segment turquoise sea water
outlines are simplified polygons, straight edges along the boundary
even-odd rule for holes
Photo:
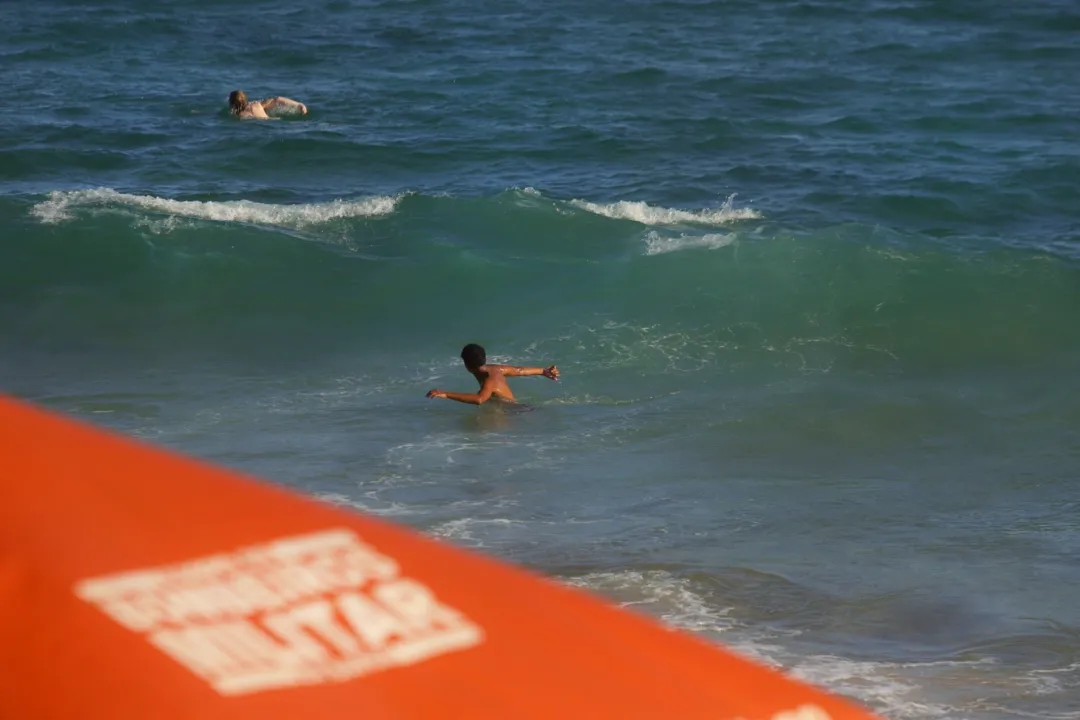
[[[0,114],[0,390],[521,563],[705,635],[860,701],[890,718],[1080,718],[1080,322],[1080,9],[1070,1],[885,0],[861,2],[436,2],[44,2],[0,5],[0,58],[6,107]],[[425,399],[427,389],[473,390],[456,354],[466,342],[481,342],[498,362],[560,366],[562,380],[515,379],[514,393],[539,409],[522,414]],[[224,111],[228,92],[302,99],[311,113],[274,122],[238,122]]]

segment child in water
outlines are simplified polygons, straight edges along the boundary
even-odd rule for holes
[[[479,393],[458,393],[435,389],[427,393],[427,398],[443,398],[465,403],[479,405],[493,397],[500,401],[516,402],[505,378],[512,377],[542,375],[552,380],[558,381],[559,372],[555,365],[545,368],[487,364],[485,349],[478,344],[468,344],[462,349],[461,356],[467,370],[472,373],[480,384]]]
[[[307,115],[307,108],[303,103],[284,97],[275,97],[263,100],[249,101],[243,90],[234,90],[229,96],[228,101],[231,115],[245,119],[270,119],[270,113],[275,114],[297,112],[302,115]]]

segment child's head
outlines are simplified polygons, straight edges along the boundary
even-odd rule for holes
[[[461,353],[461,357],[467,369],[471,371],[476,369],[486,364],[486,354],[484,348],[477,344],[470,343],[464,347]]]
[[[248,104],[245,92],[241,90],[235,90],[230,93],[228,100],[230,108],[230,112],[234,114],[239,114],[247,108]]]

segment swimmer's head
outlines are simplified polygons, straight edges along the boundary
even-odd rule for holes
[[[461,357],[467,369],[471,371],[476,369],[486,364],[486,354],[484,348],[477,344],[470,343],[464,347],[461,353]]]
[[[230,93],[228,101],[229,102],[230,112],[234,114],[239,114],[247,107],[248,103],[245,92],[241,90],[235,90]]]

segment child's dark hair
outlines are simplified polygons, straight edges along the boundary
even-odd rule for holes
[[[461,357],[467,368],[476,368],[486,364],[486,354],[484,348],[477,344],[471,343],[462,348]]]
[[[243,90],[235,90],[230,93],[229,98],[230,113],[236,115],[240,115],[249,105],[246,95]]]

